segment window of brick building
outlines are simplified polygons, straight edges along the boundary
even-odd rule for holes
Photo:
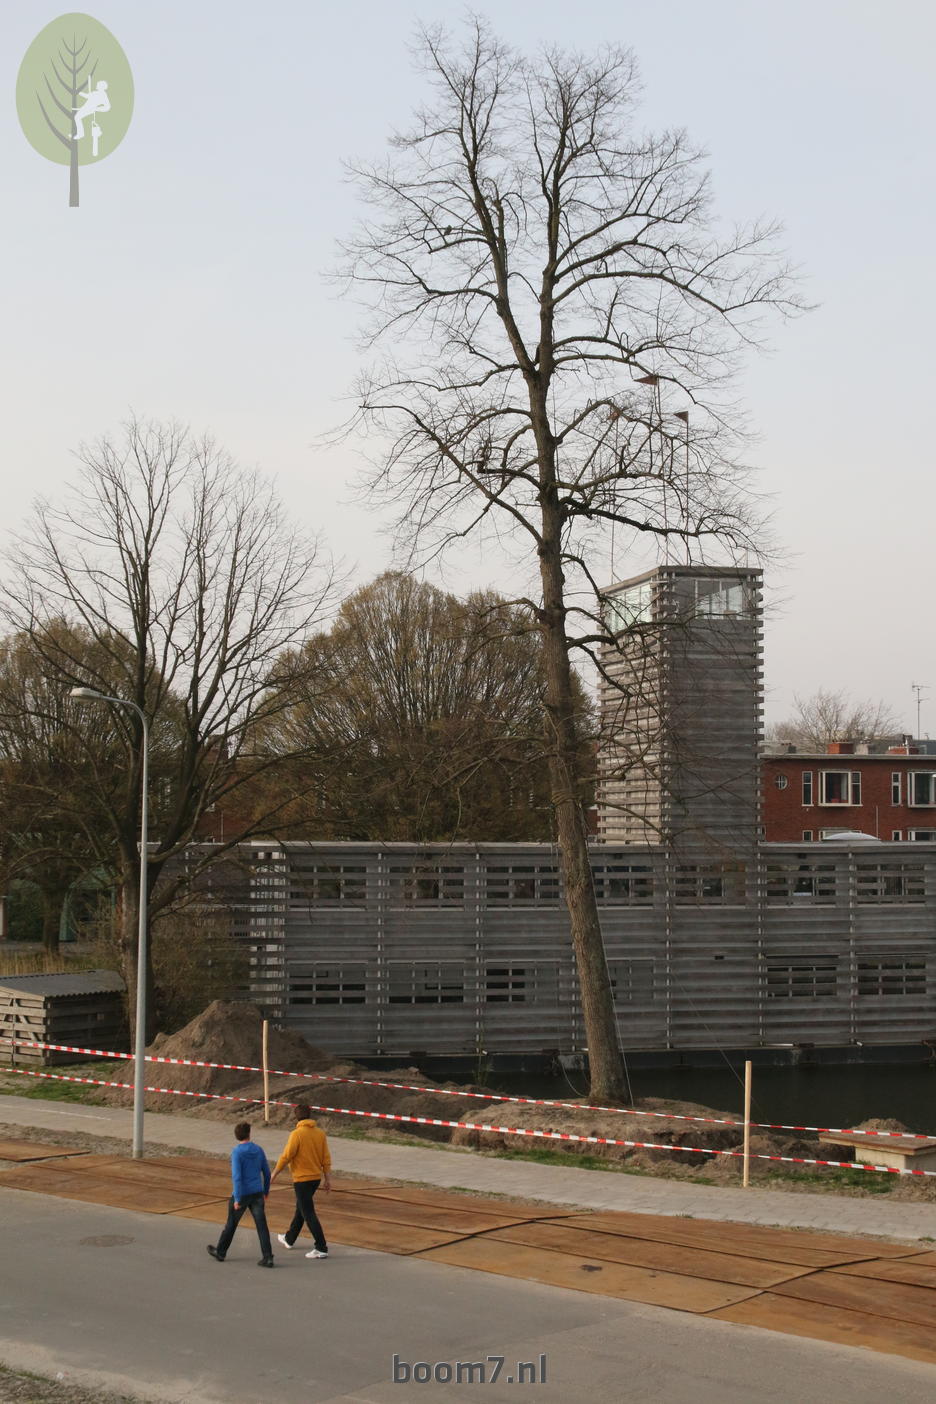
[[[912,806],[936,806],[936,772],[910,772],[907,777],[908,783],[908,804]]]
[[[819,804],[824,805],[861,805],[861,776],[860,771],[828,770],[819,772]]]

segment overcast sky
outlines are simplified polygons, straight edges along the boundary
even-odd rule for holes
[[[81,208],[67,208],[67,170],[37,156],[20,132],[12,99],[20,59],[36,33],[62,10],[43,0],[3,7],[3,122],[0,127],[5,250],[0,269],[5,524],[19,522],[36,493],[53,495],[74,473],[73,448],[118,426],[131,408],[144,417],[177,418],[213,432],[235,456],[274,475],[289,507],[367,579],[390,562],[391,545],[376,514],[350,499],[355,467],[349,453],[314,449],[317,436],[343,417],[345,393],[356,369],[355,312],[321,278],[356,214],[341,160],[380,152],[423,94],[407,49],[416,20],[459,19],[460,7],[435,0],[361,0],[333,7],[306,0],[159,0],[104,0],[89,11],[112,31],[130,58],[137,103],[128,136],[112,158],[81,173]],[[787,0],[780,6],[749,0],[676,0],[641,6],[601,0],[500,0],[493,15],[502,37],[527,48],[546,42],[588,49],[608,40],[630,44],[642,64],[646,126],[682,126],[710,152],[718,209],[729,218],[778,215],[816,312],[774,332],[772,353],[751,363],[742,388],[759,440],[754,453],[787,560],[770,574],[766,652],[768,719],[784,716],[794,694],[829,688],[886,700],[910,728],[916,720],[911,683],[926,683],[921,730],[936,735],[936,658],[934,652],[932,326],[936,324],[934,146],[936,7],[924,0]],[[465,560],[441,582],[457,589],[505,583],[507,566],[491,554]]]

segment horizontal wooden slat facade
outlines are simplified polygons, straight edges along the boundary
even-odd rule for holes
[[[284,844],[244,845],[225,899],[234,910],[234,928],[251,952],[248,995],[313,1042],[348,1055],[375,1056],[578,1053],[586,1046],[556,850],[547,845]],[[911,1044],[936,1037],[936,844],[762,846],[746,860],[707,862],[649,847],[594,844],[592,860],[622,1043],[627,1050],[741,1049],[790,1044]]]

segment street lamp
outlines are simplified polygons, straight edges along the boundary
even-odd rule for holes
[[[144,1073],[145,1061],[147,937],[147,873],[149,729],[145,714],[134,702],[101,693],[88,687],[73,687],[70,693],[71,698],[80,701],[104,702],[130,708],[140,717],[143,733],[142,774],[142,813],[141,817],[136,1012],[132,1158],[143,1158]]]

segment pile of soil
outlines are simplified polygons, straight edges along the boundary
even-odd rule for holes
[[[426,1093],[319,1080],[270,1075],[270,1098],[292,1103],[305,1100],[317,1108],[335,1106],[365,1112],[380,1112],[454,1120],[463,1119],[462,1113],[480,1104],[469,1099],[430,1094],[435,1084],[413,1067],[376,1073],[352,1061],[336,1058],[311,1044],[298,1033],[270,1028],[268,1041],[269,1067],[295,1073],[326,1074],[330,1077],[412,1083],[427,1089]],[[262,1073],[170,1063],[147,1065],[147,1085],[167,1089],[167,1094],[147,1093],[146,1108],[152,1111],[184,1112],[228,1121],[239,1114],[250,1115],[263,1098]],[[216,1000],[180,1030],[170,1035],[158,1035],[146,1052],[159,1057],[257,1067],[261,1061],[263,1015],[257,1006]],[[372,1117],[325,1116],[323,1123],[333,1129],[395,1125]],[[402,1130],[430,1139],[448,1141],[448,1128],[397,1123]],[[102,1089],[101,1100],[115,1105],[130,1105],[133,1094],[126,1089]],[[290,1105],[270,1108],[270,1122],[287,1126],[294,1120]],[[236,1097],[236,1102],[180,1098],[168,1090]],[[464,1090],[451,1082],[445,1088]]]
[[[731,1114],[685,1102],[662,1102],[657,1099],[637,1100],[633,1116],[594,1110],[584,1103],[574,1111],[570,1105],[554,1108],[509,1103],[477,1104],[471,1120],[509,1127],[571,1133],[579,1136],[600,1138],[596,1143],[471,1130],[457,1130],[452,1133],[453,1144],[489,1151],[546,1149],[554,1153],[591,1157],[657,1173],[677,1172],[728,1183],[738,1181],[738,1162],[734,1158],[715,1154],[718,1150],[741,1149],[742,1138],[741,1128],[665,1119],[649,1113],[734,1119]],[[632,1145],[605,1144],[612,1141],[642,1142],[673,1148],[671,1152],[647,1149]],[[689,1153],[675,1148],[687,1146],[696,1147],[703,1153]],[[773,1154],[773,1146],[764,1141],[764,1149]]]
[[[219,1001],[214,1002],[175,1034],[158,1034],[147,1052],[160,1057],[235,1064],[244,1067],[257,1067],[261,1064],[263,1015],[256,1005]],[[269,1064],[271,1068],[313,1073],[329,1071],[337,1064],[335,1058],[307,1042],[301,1035],[270,1026],[268,1040]],[[166,1064],[157,1066],[163,1085],[185,1091],[232,1093],[259,1074],[240,1071]]]

